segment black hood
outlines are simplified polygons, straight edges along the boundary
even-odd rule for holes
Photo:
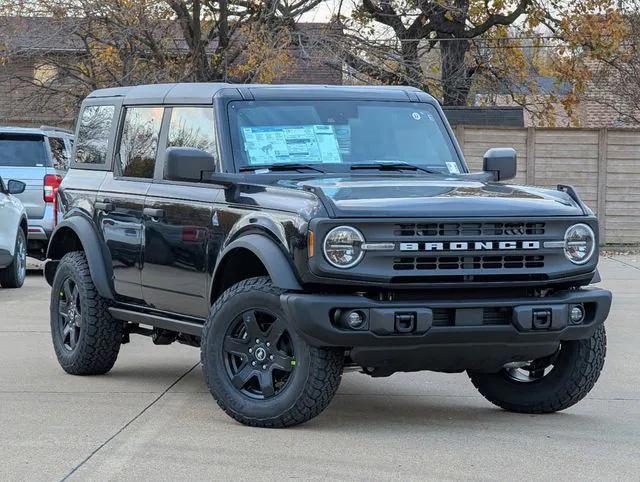
[[[477,216],[516,217],[578,216],[586,213],[567,193],[555,190],[484,182],[458,177],[415,177],[384,175],[307,179],[301,180],[282,180],[277,184],[293,188],[311,190],[320,197],[328,211],[335,217],[471,217]]]

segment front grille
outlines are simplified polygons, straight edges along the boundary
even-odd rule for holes
[[[504,236],[545,235],[545,222],[498,222],[476,223],[466,222],[464,223],[403,223],[395,224],[393,231],[394,235],[400,237],[412,237],[416,236],[429,237],[434,237],[443,236],[449,238],[455,238],[475,236]]]
[[[463,269],[467,270],[476,269],[508,269],[531,268],[544,268],[544,256],[536,255],[482,255],[480,256],[436,256],[414,257],[398,257],[393,259],[393,269],[397,271],[420,270],[456,270]]]
[[[483,308],[482,319],[482,325],[507,325],[511,323],[512,315],[512,308],[508,307],[491,307],[487,308]],[[455,315],[456,310],[449,308],[437,308],[432,310],[433,314],[433,326],[455,326]]]

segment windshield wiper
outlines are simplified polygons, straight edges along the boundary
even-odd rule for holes
[[[239,169],[240,172],[253,172],[261,170],[268,170],[273,172],[278,171],[288,171],[293,170],[298,171],[304,169],[306,169],[321,173],[325,173],[325,171],[314,166],[309,164],[295,163],[288,163],[284,164],[261,165],[251,166],[244,166]]]
[[[351,165],[350,169],[354,170],[377,169],[383,171],[387,170],[392,171],[407,170],[420,171],[432,174],[442,174],[441,172],[422,167],[402,161],[394,161],[392,162],[382,162],[360,163]]]

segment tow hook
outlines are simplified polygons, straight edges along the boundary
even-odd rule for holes
[[[532,315],[533,329],[541,330],[545,330],[551,328],[552,317],[552,313],[550,309],[534,309]]]

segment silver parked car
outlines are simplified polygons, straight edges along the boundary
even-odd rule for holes
[[[54,227],[54,192],[61,182],[68,168],[73,144],[73,136],[70,131],[46,126],[38,128],[12,127],[0,127],[0,176],[6,179],[14,179],[26,183],[26,190],[17,196],[25,207],[28,218],[28,252],[32,256],[43,260],[50,235]]]

